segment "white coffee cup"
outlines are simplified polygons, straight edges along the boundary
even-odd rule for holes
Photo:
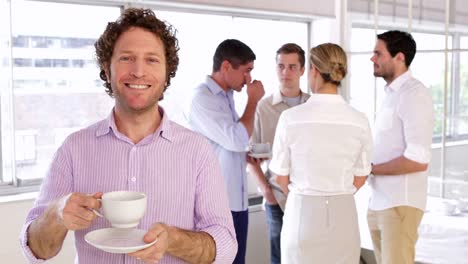
[[[93,210],[98,216],[106,218],[110,222],[113,227],[120,228],[129,228],[136,227],[145,213],[147,204],[147,195],[141,192],[127,191],[116,191],[114,192],[108,192],[103,194],[101,200],[101,206],[100,210]]]
[[[255,143],[250,145],[250,152],[258,154],[261,153],[261,154],[265,153],[269,153],[270,151],[270,143]]]

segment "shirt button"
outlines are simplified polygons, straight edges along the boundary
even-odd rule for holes
[[[132,177],[131,180],[132,182],[136,182],[136,177]]]

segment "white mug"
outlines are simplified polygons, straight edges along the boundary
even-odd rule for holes
[[[103,194],[101,200],[101,210],[93,210],[96,215],[106,218],[111,224],[113,227],[120,228],[129,228],[136,227],[145,213],[147,204],[147,195],[141,192],[127,191],[117,191],[113,192],[108,192]]]

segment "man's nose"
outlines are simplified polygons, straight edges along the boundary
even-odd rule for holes
[[[144,62],[140,60],[136,60],[132,65],[131,69],[131,73],[134,77],[139,78],[143,77],[144,75],[145,69]]]

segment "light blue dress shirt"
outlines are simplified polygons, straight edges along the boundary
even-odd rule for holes
[[[207,137],[213,146],[220,162],[228,193],[230,207],[232,211],[244,211],[248,209],[248,193],[246,173],[246,152],[249,142],[249,138],[247,130],[239,120],[238,114],[236,113],[232,90],[226,92],[208,75],[206,81],[194,89],[188,121],[191,129]]]

